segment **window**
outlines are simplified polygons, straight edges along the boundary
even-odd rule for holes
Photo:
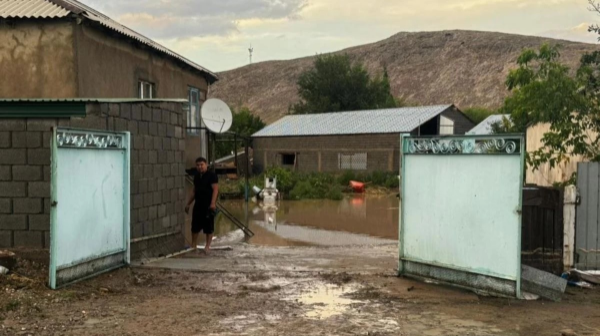
[[[189,87],[188,94],[189,103],[189,107],[187,115],[188,125],[188,134],[196,134],[196,135],[200,133],[201,123],[201,118],[200,114],[201,108],[201,102],[206,100],[205,92],[193,87]]]
[[[199,131],[200,125],[200,93],[201,93],[198,89],[194,88],[189,88],[189,108],[187,117],[188,123],[188,134],[198,134],[200,130]]]
[[[442,135],[450,135],[454,134],[454,121],[446,117],[442,116],[440,116],[440,129],[439,134]]]
[[[367,153],[342,154],[340,152],[338,155],[338,168],[341,170],[367,170]]]
[[[294,166],[296,161],[296,155],[294,154],[282,154],[282,165],[287,165]]]
[[[140,80],[138,83],[138,97],[141,99],[153,99],[154,97],[154,84],[146,81]]]

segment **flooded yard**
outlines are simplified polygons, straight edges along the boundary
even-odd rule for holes
[[[163,259],[146,265],[122,269],[53,292],[44,286],[48,265],[33,266],[25,264],[17,269],[18,274],[0,279],[0,335],[80,336],[87,335],[170,335],[219,336],[242,335],[272,336],[289,335],[379,335],[383,336],[510,335],[562,335],[564,330],[572,330],[571,335],[598,335],[600,331],[598,312],[600,301],[599,291],[569,287],[562,302],[526,301],[479,297],[471,292],[396,277],[397,249],[394,245],[369,246],[289,247],[240,244],[229,250],[216,250],[210,255],[190,254],[181,258]]]
[[[208,255],[193,252],[149,262],[135,263],[131,267],[108,273],[57,291],[48,290],[45,285],[48,265],[20,260],[15,274],[0,279],[0,288],[6,294],[0,295],[0,335],[157,335],[258,335],[262,336],[297,335],[436,335],[558,335],[573,331],[577,335],[600,335],[598,312],[600,297],[599,291],[569,287],[561,302],[510,300],[479,296],[463,290],[397,277],[398,198],[391,196],[347,197],[340,201],[282,201],[275,213],[262,211],[258,204],[232,200],[224,204],[241,222],[247,222],[255,236],[245,241],[242,231],[221,214],[218,219],[215,245],[229,245]]]
[[[389,244],[397,241],[398,233],[399,199],[394,195],[371,196],[367,195],[357,195],[347,197],[339,201],[327,200],[306,200],[296,201],[284,200],[279,203],[277,211],[273,213],[265,212],[258,203],[251,202],[247,204],[242,200],[231,200],[223,202],[224,206],[243,223],[246,223],[256,235],[247,241],[255,245],[278,246],[314,246],[363,245],[370,245]],[[225,235],[238,228],[222,214],[218,216],[215,231],[217,237]]]

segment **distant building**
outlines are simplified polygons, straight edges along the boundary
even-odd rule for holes
[[[526,183],[546,187],[551,187],[555,184],[564,182],[570,179],[573,174],[577,172],[577,163],[588,161],[578,155],[567,155],[568,160],[557,164],[553,167],[548,163],[541,164],[536,170],[528,166],[526,170]],[[530,153],[543,147],[542,141],[544,134],[550,132],[550,124],[546,123],[532,125],[526,129],[526,151]],[[490,116],[466,133],[472,135],[487,135],[492,134],[492,125],[498,123],[502,123],[504,118],[510,119],[510,115],[498,115]]]
[[[387,109],[286,116],[253,135],[254,152],[253,157],[255,170],[259,172],[271,166],[281,166],[303,172],[334,172],[350,170],[363,171],[398,171],[400,156],[400,134],[441,135],[464,134],[473,127],[474,123],[453,105],[440,105],[435,106],[411,107]]]
[[[510,120],[510,114],[498,114],[494,115],[490,115],[480,123],[465,134],[470,135],[487,135],[492,134],[492,126],[495,124],[501,124],[505,118]]]
[[[535,185],[548,187],[568,181],[573,174],[577,172],[577,164],[581,162],[588,162],[589,160],[579,155],[573,155],[567,154],[566,157],[568,159],[551,167],[549,163],[542,164],[535,170],[531,167],[527,166],[526,177],[526,183]],[[551,131],[549,122],[529,126],[526,131],[526,150],[529,154],[543,147],[542,139],[545,134]]]
[[[206,99],[208,86],[217,80],[216,74],[150,39],[124,26],[92,8],[74,0],[1,0],[0,5],[0,40],[2,44],[0,55],[0,72],[5,80],[0,81],[0,98],[99,98],[188,99],[190,106],[187,116],[187,127],[200,127],[199,105]],[[191,129],[187,132],[195,135],[186,139],[189,155],[196,157],[207,152],[200,150],[200,131]]]

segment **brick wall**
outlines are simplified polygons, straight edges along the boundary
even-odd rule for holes
[[[0,119],[0,247],[24,247],[49,248],[49,241],[51,128],[57,126],[102,130],[131,132],[131,218],[132,258],[149,257],[172,252],[184,246],[183,236],[185,187],[184,183],[185,119],[181,104],[169,103],[146,102],[116,104],[96,103],[87,105],[86,118],[54,119]]]
[[[367,153],[367,171],[399,171],[399,160],[400,134],[372,134],[366,135],[314,136],[296,137],[254,138],[254,149],[253,156],[255,171],[260,172],[266,168],[275,165],[280,166],[282,162],[282,153],[297,153],[297,163],[296,170],[303,172],[313,172],[317,171],[328,172],[338,171],[338,154]]]

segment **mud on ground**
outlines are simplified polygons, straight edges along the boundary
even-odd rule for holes
[[[600,335],[600,290],[569,289],[561,303],[542,301],[524,301],[479,297],[472,293],[394,277],[395,247],[321,249],[297,247],[278,249],[273,254],[264,248],[236,248],[232,251],[217,252],[210,256],[189,256],[197,263],[226,262],[242,254],[259,255],[263,265],[275,264],[266,256],[273,255],[280,263],[285,253],[315,261],[314,271],[307,262],[301,271],[285,270],[259,266],[254,270],[236,271],[235,266],[229,271],[189,271],[143,268],[121,269],[55,292],[46,288],[47,268],[44,261],[20,258],[16,273],[0,278],[0,335],[274,335],[561,335],[561,330],[571,329],[579,335]],[[371,254],[386,260],[380,264],[363,265]]]

